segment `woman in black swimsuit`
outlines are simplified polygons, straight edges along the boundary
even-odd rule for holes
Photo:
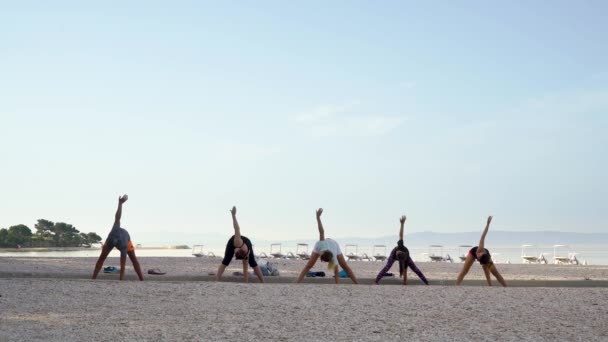
[[[243,271],[245,282],[248,282],[249,277],[248,270],[248,265],[252,267],[254,271],[261,283],[264,283],[263,275],[260,268],[255,260],[252,243],[248,238],[240,235],[240,228],[236,216],[236,207],[233,207],[231,211],[235,233],[229,240],[226,247],[224,258],[218,269],[215,281],[219,281],[225,269],[230,263],[234,255],[237,260],[243,260]]]
[[[498,271],[491,258],[490,252],[484,246],[485,242],[485,238],[489,229],[490,224],[492,220],[492,216],[489,216],[487,220],[487,224],[480,239],[479,246],[473,247],[469,252],[464,262],[464,266],[457,279],[456,285],[460,285],[474,262],[477,261],[481,264],[489,286],[492,286],[492,282],[490,277],[490,273],[494,275],[494,276],[502,286],[506,287],[507,285],[504,279]]]

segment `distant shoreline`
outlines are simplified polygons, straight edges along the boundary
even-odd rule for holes
[[[97,250],[101,250],[101,244],[100,246],[84,247],[26,247],[18,248],[0,248],[0,253],[5,252],[15,253],[24,252],[65,252],[74,251]],[[191,247],[186,245],[171,245],[167,246],[160,246],[140,247],[136,247],[136,250],[156,250],[179,249],[191,249]]]

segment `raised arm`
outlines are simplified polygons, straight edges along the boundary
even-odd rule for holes
[[[406,216],[404,214],[400,219],[400,226],[399,239],[402,240],[403,240],[404,236],[404,225],[406,220]]]
[[[320,236],[319,240],[321,241],[324,240],[324,229],[321,221],[321,217],[323,210],[324,209],[320,208],[316,211],[316,215],[318,226],[318,228]]]
[[[235,206],[233,206],[233,207],[230,211],[232,215],[233,225],[235,231],[234,244],[238,246],[240,246],[244,243],[241,237],[240,228],[236,217],[236,213],[237,211]]]
[[[122,213],[122,204],[127,201],[128,197],[126,194],[122,196],[119,196],[118,203],[118,207],[115,215],[115,219],[114,226],[120,226],[120,222]]]
[[[492,220],[492,216],[489,216],[487,220],[487,224],[481,236],[480,241],[478,247],[477,254],[483,254],[484,252],[484,250],[485,238],[487,234]]]

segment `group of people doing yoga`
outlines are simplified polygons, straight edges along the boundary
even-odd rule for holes
[[[333,271],[335,282],[339,284],[339,267],[344,270],[353,283],[359,284],[358,280],[346,261],[337,242],[330,238],[326,238],[321,218],[324,209],[320,208],[316,211],[316,217],[319,234],[319,239],[316,243],[308,261],[295,282],[300,284],[307,274],[319,259],[323,262],[328,263],[328,270]],[[140,281],[143,281],[143,276],[128,232],[120,226],[123,203],[127,201],[128,195],[119,197],[114,224],[103,246],[93,274],[92,279],[96,279],[106,258],[113,248],[117,248],[121,252],[120,265],[120,280],[124,279],[126,256],[129,256]],[[251,267],[261,283],[265,282],[262,271],[256,261],[251,240],[241,234],[240,227],[236,218],[237,210],[234,206],[230,211],[232,218],[234,234],[227,242],[224,257],[215,276],[215,281],[220,281],[225,270],[234,257],[238,260],[242,260],[244,281],[248,282],[249,278],[248,267]],[[419,277],[424,284],[429,285],[428,281],[422,272],[416,265],[411,257],[408,249],[404,244],[404,227],[406,220],[406,216],[400,216],[399,239],[396,246],[392,250],[385,265],[380,271],[374,281],[373,285],[379,285],[381,279],[386,276],[394,263],[398,260],[399,268],[399,274],[404,286],[407,282],[407,270],[408,266]],[[465,260],[463,267],[456,280],[456,285],[460,285],[475,261],[480,262],[489,286],[492,286],[491,274],[495,277],[502,286],[508,286],[492,261],[491,254],[485,246],[485,238],[487,234],[493,217],[489,216],[478,246],[471,248]]]

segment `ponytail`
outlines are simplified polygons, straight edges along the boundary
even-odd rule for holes
[[[398,248],[397,254],[397,258],[399,262],[399,270],[400,276],[401,278],[406,271],[407,267],[407,263],[410,257],[410,255],[409,250],[405,247],[401,241],[400,240],[401,244]]]

